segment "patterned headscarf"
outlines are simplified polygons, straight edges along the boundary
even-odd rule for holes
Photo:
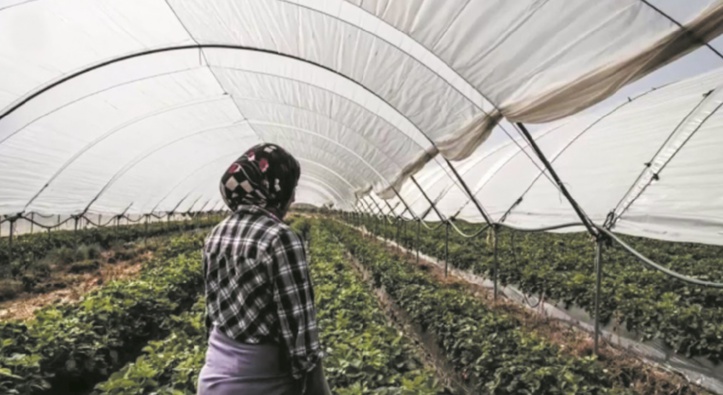
[[[273,144],[261,144],[252,148],[234,162],[222,176],[220,184],[221,193],[226,204],[232,211],[236,211],[240,205],[254,205],[269,209],[281,209],[289,202],[300,177],[300,166],[297,160],[282,148]]]

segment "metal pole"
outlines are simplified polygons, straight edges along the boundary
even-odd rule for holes
[[[74,229],[73,231],[75,248],[77,248],[79,243],[79,239],[77,235],[78,225],[79,218],[78,216],[74,216]]]
[[[449,240],[449,229],[450,225],[448,221],[444,224],[446,224],[445,229],[445,279],[448,275],[449,254],[448,244]]]
[[[396,241],[398,249],[401,251],[401,241],[400,237],[401,225],[401,220],[397,218],[396,221]]]
[[[523,124],[519,122],[515,124],[520,128],[521,132],[527,140],[529,144],[535,152],[538,157],[543,163],[545,167],[553,178],[558,187],[571,205],[574,210],[590,234],[597,238],[599,237],[599,232],[595,229],[594,225],[587,215],[581,209],[568,191],[555,171],[526,128]]]
[[[449,160],[448,161],[445,157],[445,161],[450,168],[453,172],[455,176],[458,180],[467,194],[473,202],[480,213],[483,217],[485,221],[488,225],[492,225],[492,222],[489,217],[480,204],[463,179],[458,173],[456,169]]]
[[[13,246],[14,226],[15,220],[14,218],[9,220],[9,235],[8,244],[9,260],[11,264],[13,260]]]
[[[30,233],[32,234],[34,230],[34,212],[30,214],[31,221],[30,224]]]
[[[595,266],[596,270],[596,287],[594,305],[594,317],[595,321],[594,324],[595,328],[594,339],[594,353],[598,356],[600,331],[600,320],[599,318],[600,312],[599,308],[601,295],[602,265],[602,255],[603,243],[604,241],[602,237],[598,237],[596,244]]]
[[[417,264],[419,264],[420,246],[420,231],[421,219],[417,219],[416,234],[416,260]]]
[[[402,220],[402,235],[401,239],[402,245],[406,248],[407,246],[405,242],[407,226],[407,221]]]
[[[398,198],[402,203],[404,206],[406,211],[408,211],[413,218],[417,218],[417,216],[411,209],[411,208],[401,196],[397,191],[396,189],[392,187],[392,189],[395,193]],[[404,213],[403,211],[402,216]]]
[[[383,211],[380,205],[374,199],[370,197],[371,202],[372,201],[379,211],[380,215],[386,217],[386,216]]]
[[[494,263],[494,274],[493,272],[494,280],[494,300],[497,300],[498,296],[498,274],[499,270],[498,265],[498,226],[494,225],[492,228],[493,236],[494,260],[493,265]]]
[[[420,191],[425,199],[426,199],[431,206],[431,207],[435,212],[438,216],[441,221],[445,221],[445,217],[439,212],[434,203],[428,196],[425,191],[424,191],[416,180],[414,176],[411,176],[410,178]]]

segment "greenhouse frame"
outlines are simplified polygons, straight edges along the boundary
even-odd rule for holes
[[[597,252],[588,259],[595,269],[594,350],[596,354],[602,329],[598,318],[606,250],[613,244],[628,251],[640,265],[694,286],[723,289],[722,280],[681,273],[636,250],[627,237],[723,246],[723,44],[723,0],[512,1],[446,0],[0,0],[0,123],[0,236],[8,239],[10,262],[18,235],[46,230],[120,226],[120,222],[144,225],[228,211],[218,190],[219,175],[248,148],[260,142],[277,143],[295,156],[303,167],[296,202],[322,208],[357,227],[396,226],[396,245],[401,245],[400,232],[416,232],[418,261],[420,230],[444,229],[447,244],[451,233],[469,240],[493,234],[495,267],[491,275],[495,298],[499,293],[497,233],[503,230],[522,232],[587,233]],[[723,391],[717,366],[710,371],[690,369],[686,374],[702,374],[711,390]],[[439,261],[449,265],[448,246]]]

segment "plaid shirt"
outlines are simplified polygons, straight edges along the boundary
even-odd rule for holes
[[[302,241],[287,225],[265,210],[254,206],[241,206],[236,212],[216,226],[206,240],[203,253],[206,300],[206,324],[209,329],[212,324],[229,337],[243,343],[256,344],[266,341],[271,341],[285,346],[289,353],[293,377],[298,379],[315,367],[321,356],[315,312],[313,291]]]

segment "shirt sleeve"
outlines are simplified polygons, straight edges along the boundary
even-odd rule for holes
[[[292,230],[286,228],[271,244],[273,287],[273,296],[277,311],[282,338],[290,357],[293,378],[299,379],[314,368],[321,357],[321,349],[319,341],[314,302],[314,295],[302,241]]]

